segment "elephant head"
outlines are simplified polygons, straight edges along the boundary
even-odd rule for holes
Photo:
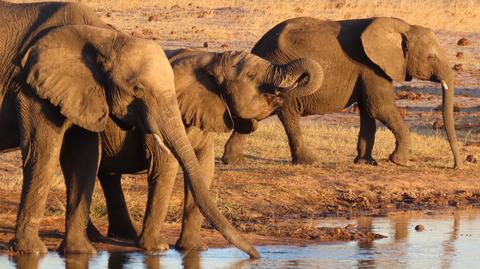
[[[397,82],[401,82],[415,78],[437,82],[441,84],[443,99],[443,116],[446,132],[454,158],[454,167],[459,168],[462,163],[459,152],[456,133],[454,125],[453,108],[454,89],[453,78],[453,74],[447,59],[445,52],[439,43],[432,30],[421,26],[411,25],[401,20],[393,18],[376,18],[368,25],[361,35],[361,39],[364,50],[369,59],[374,63],[389,77]]]
[[[184,53],[177,54],[170,58],[176,79],[177,93],[181,110],[187,124],[192,124],[218,132],[233,130],[243,134],[251,133],[256,129],[257,121],[267,117],[282,104],[285,98],[309,95],[319,89],[323,81],[323,70],[317,62],[309,59],[298,59],[284,65],[275,65],[255,55],[246,52],[232,51],[221,53],[211,53],[183,50]],[[192,80],[186,79],[188,73],[196,78]]]
[[[21,61],[23,79],[38,96],[51,102],[69,122],[93,132],[102,132],[109,117],[123,128],[137,128],[147,136],[152,136],[160,149],[173,154],[179,162],[190,180],[190,185],[194,198],[202,212],[227,239],[252,257],[259,257],[258,252],[242,238],[219,211],[209,197],[208,191],[202,179],[199,165],[184,128],[177,103],[172,69],[161,47],[152,41],[137,39],[110,29],[104,29],[88,26],[64,26],[51,31],[37,41],[25,54]]]

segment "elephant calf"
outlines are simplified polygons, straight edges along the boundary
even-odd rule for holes
[[[246,134],[254,131],[257,126],[256,121],[268,116],[283,103],[285,96],[301,96],[310,94],[320,86],[323,80],[323,71],[319,64],[312,60],[300,59],[281,65],[274,65],[264,59],[245,52],[233,52],[216,53],[188,50],[167,51],[167,55],[174,71],[177,97],[184,124],[201,166],[207,185],[210,185],[214,172],[214,137],[216,132],[227,132],[233,129],[240,133]],[[148,168],[148,198],[143,227],[137,242],[140,247],[150,250],[163,250],[169,247],[161,236],[161,225],[165,218],[178,166],[174,158],[142,143],[141,133],[134,131],[124,132],[112,123],[103,134],[103,156],[98,175],[107,201],[109,224],[108,235],[123,238],[137,238],[136,230],[130,219],[121,188],[121,174],[137,172]],[[199,233],[203,219],[185,180],[185,193],[184,214],[181,235],[175,246],[180,249],[191,249],[204,248],[200,242]],[[162,158],[151,158],[156,155],[162,155]]]

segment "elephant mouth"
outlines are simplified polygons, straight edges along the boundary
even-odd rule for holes
[[[438,79],[436,75],[432,74],[434,75],[429,75],[431,76],[425,79],[426,80],[434,82],[440,83],[440,79]]]
[[[283,105],[285,99],[283,95],[279,94],[273,94],[265,93],[264,96],[265,94],[266,101],[271,108],[272,108],[272,111]]]
[[[307,80],[306,82],[303,81],[304,78],[301,78],[289,86],[283,87],[276,85],[266,84],[261,86],[260,89],[265,95],[272,95],[281,97],[285,97],[292,91],[302,84],[308,82],[308,76],[306,76]]]

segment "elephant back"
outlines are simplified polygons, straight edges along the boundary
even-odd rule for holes
[[[104,28],[112,28],[105,23],[92,11],[84,5],[76,3],[40,3],[18,4],[10,4],[1,2],[0,17],[0,33],[5,38],[0,38],[0,52],[2,65],[9,65],[12,60],[17,64],[27,49],[37,40],[50,29],[61,26],[68,25],[89,25]]]

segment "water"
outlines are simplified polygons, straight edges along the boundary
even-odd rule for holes
[[[398,214],[393,216],[376,218],[362,217],[355,220],[335,219],[322,220],[321,226],[343,226],[349,223],[355,223],[361,228],[388,236],[387,238],[370,242],[340,242],[311,245],[302,247],[282,246],[263,246],[258,248],[262,256],[260,260],[249,260],[246,255],[234,248],[210,249],[206,251],[182,253],[172,250],[154,256],[141,253],[116,253],[100,252],[97,256],[73,255],[62,257],[55,253],[51,253],[43,257],[34,256],[0,257],[0,268],[57,268],[79,269],[84,268],[144,268],[148,269],[195,268],[213,269],[218,268],[387,268],[480,268],[480,210],[471,210],[432,215],[420,214]],[[418,224],[425,225],[425,232],[416,232],[414,228]]]

